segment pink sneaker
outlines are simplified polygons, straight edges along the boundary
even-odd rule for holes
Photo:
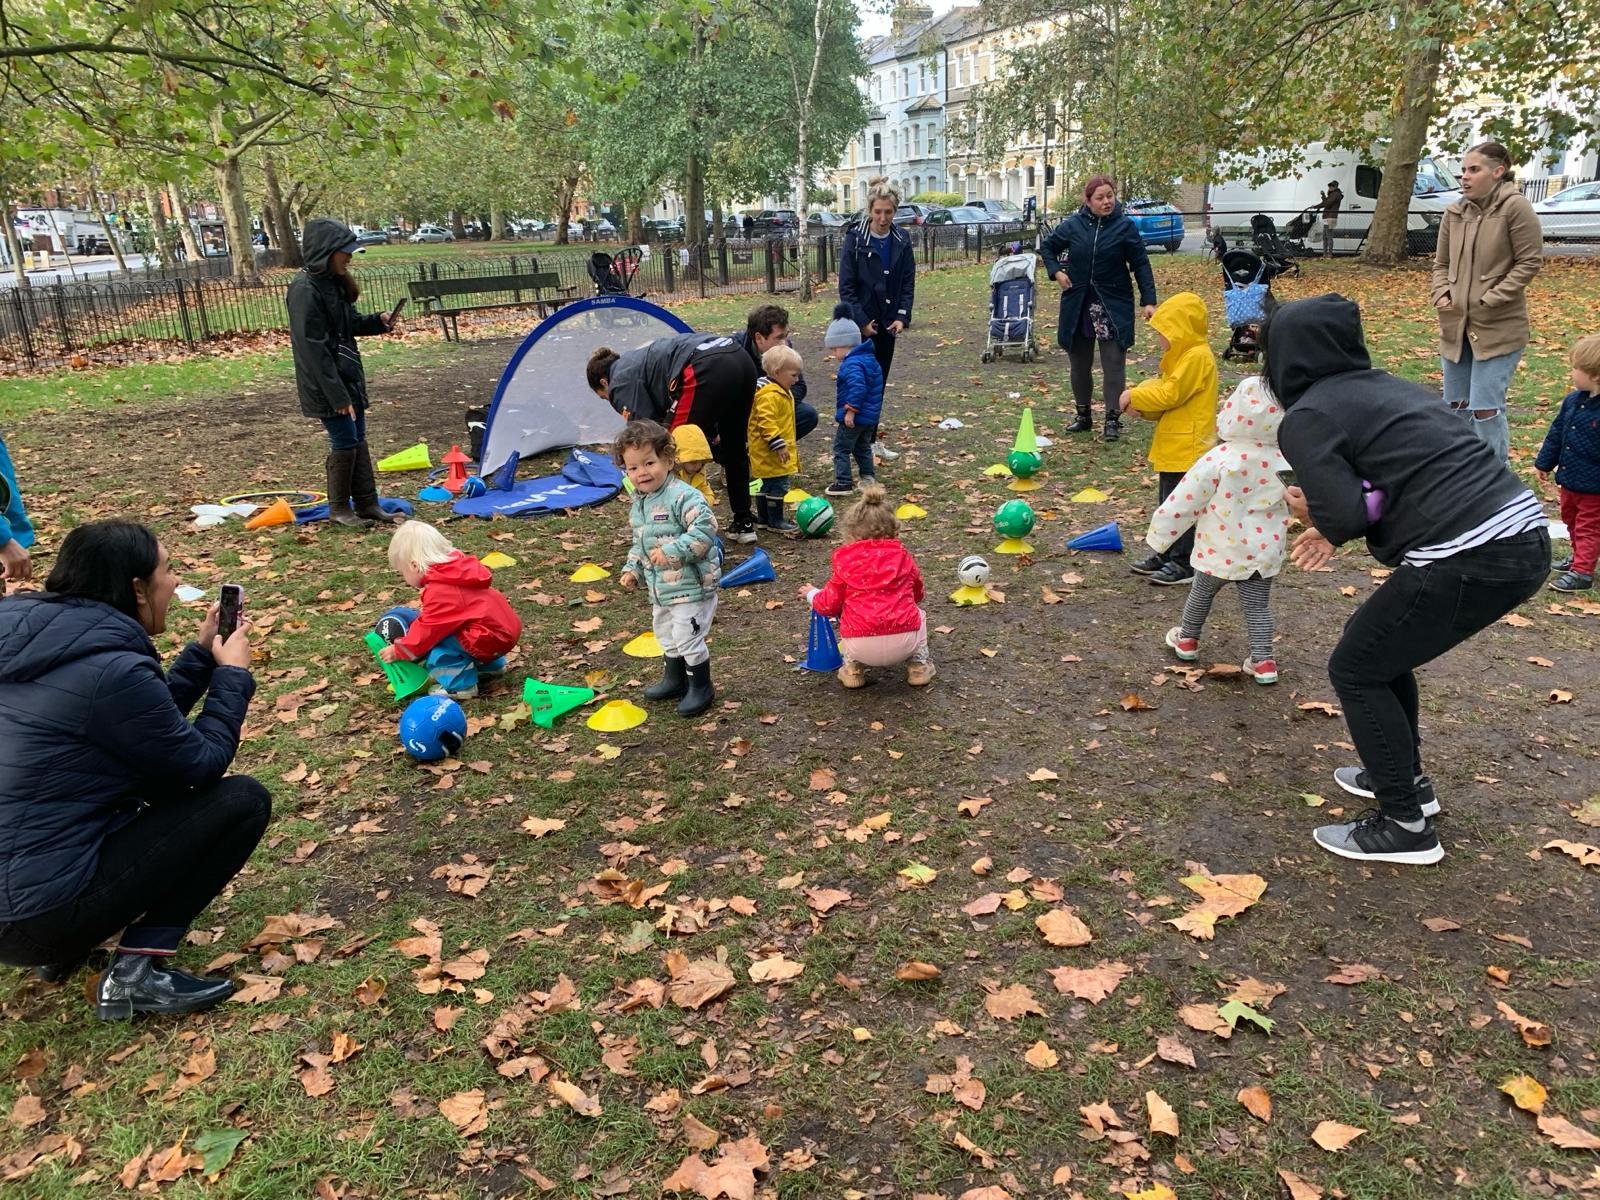
[[[1247,658],[1242,665],[1243,671],[1261,685],[1268,685],[1276,683],[1278,679],[1278,673],[1275,661],[1271,659],[1264,660],[1259,663]]]
[[[1181,627],[1173,627],[1165,634],[1165,644],[1173,651],[1177,658],[1183,661],[1195,661],[1199,655],[1197,638],[1189,638],[1183,637]]]

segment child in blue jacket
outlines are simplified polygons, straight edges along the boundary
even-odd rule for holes
[[[871,342],[863,342],[859,327],[852,318],[849,305],[841,303],[835,307],[833,320],[826,329],[824,344],[829,356],[839,364],[837,375],[836,430],[833,445],[834,482],[825,488],[825,494],[832,496],[850,495],[856,487],[852,479],[851,458],[855,458],[863,488],[875,482],[872,447],[878,432],[884,392],[884,375]]]
[[[1547,481],[1553,469],[1559,486],[1561,520],[1567,525],[1573,553],[1556,567],[1564,572],[1549,585],[1554,591],[1571,592],[1591,589],[1600,545],[1600,334],[1583,337],[1575,344],[1571,357],[1573,391],[1567,395],[1545,438],[1534,465],[1542,483]]]
[[[34,544],[35,537],[33,527],[25,512],[21,492],[17,485],[15,470],[3,440],[0,438],[0,579],[22,581],[32,579],[32,568],[28,548]],[[0,585],[0,595],[4,586]]]

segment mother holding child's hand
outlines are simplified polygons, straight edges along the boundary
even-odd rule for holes
[[[218,636],[219,607],[214,606],[165,674],[152,638],[163,633],[178,577],[154,532],[131,521],[111,520],[78,526],[65,537],[43,592],[20,593],[0,601],[0,963],[33,967],[47,983],[67,979],[99,943],[121,932],[115,952],[97,987],[97,1013],[103,1019],[124,1019],[136,1012],[185,1013],[211,1007],[233,993],[230,980],[192,975],[166,966],[192,923],[233,879],[257,845],[270,817],[270,794],[255,778],[228,775],[253,690],[248,621],[225,640]],[[204,699],[200,714],[191,722],[186,714]]]

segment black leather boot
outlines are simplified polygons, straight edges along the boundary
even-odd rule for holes
[[[649,700],[673,700],[681,698],[688,689],[688,678],[685,661],[681,658],[668,656],[664,658],[662,679],[643,690],[643,695]]]
[[[757,524],[763,526],[770,525],[770,501],[766,495],[758,493],[754,498],[754,502]]]
[[[1104,427],[1103,442],[1114,442],[1120,439],[1120,418],[1114,414],[1108,414]]]
[[[680,716],[689,717],[696,716],[710,707],[714,699],[714,690],[712,685],[709,659],[705,662],[688,667],[689,680],[688,689],[677,707],[677,711]]]
[[[40,981],[47,984],[59,984],[65,982],[85,964],[85,958],[79,958],[68,961],[39,965],[34,968],[35,977]]]
[[[103,1020],[126,1020],[136,1012],[178,1014],[200,1011],[220,1003],[233,993],[234,985],[230,979],[202,978],[163,965],[158,956],[118,952],[101,977],[97,989],[97,1016]]]
[[[1076,420],[1066,428],[1065,433],[1093,432],[1093,420],[1092,407],[1087,404],[1078,404],[1076,410]]]
[[[351,496],[356,516],[381,524],[393,524],[404,520],[403,514],[391,514],[380,506],[374,468],[367,442],[363,439],[355,448],[351,481]]]
[[[358,447],[334,451],[327,456],[325,463],[330,521],[339,525],[364,529],[370,527],[373,522],[356,514],[351,508],[352,481]]]

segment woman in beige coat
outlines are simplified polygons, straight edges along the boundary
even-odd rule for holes
[[[1542,264],[1542,230],[1534,210],[1509,176],[1510,157],[1501,144],[1485,141],[1464,156],[1461,177],[1462,198],[1447,209],[1440,226],[1430,294],[1440,320],[1444,399],[1504,461],[1508,453],[1509,431],[1505,408],[1509,383],[1531,334],[1524,291]]]

